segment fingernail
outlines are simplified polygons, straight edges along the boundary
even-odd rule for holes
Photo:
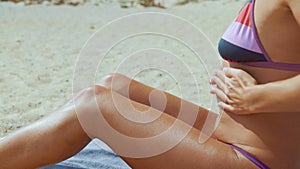
[[[226,72],[230,69],[228,67],[224,67],[223,70],[223,72]]]
[[[215,88],[213,87],[211,87],[210,92],[210,93],[214,93],[215,92]]]

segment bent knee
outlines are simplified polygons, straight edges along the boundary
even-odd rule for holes
[[[118,73],[112,73],[106,76],[105,76],[99,80],[96,84],[112,90],[117,91],[121,90],[125,88],[130,84],[131,80],[131,79],[122,74]]]
[[[91,87],[87,89],[89,92],[92,92],[97,95],[105,93],[112,91],[107,88],[103,86],[95,85]]]
[[[111,91],[110,90],[102,86],[98,85],[93,85],[95,86],[92,86],[85,88],[79,92],[79,93],[76,98],[73,99],[78,100],[86,99],[88,100],[92,97],[96,97],[94,96],[99,95],[106,93]]]

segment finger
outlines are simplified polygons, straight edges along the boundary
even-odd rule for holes
[[[225,82],[226,78],[226,76],[224,72],[220,70],[217,70],[215,73],[216,78],[217,77],[224,82]]]
[[[226,102],[227,102],[228,99],[226,94],[222,91],[219,89],[215,87],[212,87],[210,91],[211,94],[215,94],[221,101]]]
[[[216,79],[214,79],[217,86],[226,93],[229,91],[228,87],[231,86],[232,86],[231,81],[232,80],[225,76],[225,75],[223,71],[216,71],[216,75],[213,77]]]
[[[241,79],[243,83],[244,82],[246,84],[257,84],[256,79],[255,79],[248,73],[240,69],[231,68],[229,67],[225,67],[224,69],[223,67],[223,71],[226,77],[230,78],[235,77],[240,77],[236,79],[242,78]]]
[[[223,68],[224,74],[227,76],[225,77],[231,80],[228,82],[226,80],[226,83],[231,83],[234,86],[239,87],[252,86],[256,84],[257,84],[256,80],[250,75],[246,72],[243,71],[243,70],[231,68]]]
[[[228,79],[227,81],[226,79],[226,84],[225,85],[226,89],[228,92],[226,93],[235,92],[236,92],[236,88],[237,88],[241,85],[238,83],[236,83],[236,81],[232,79]]]
[[[218,88],[224,92],[225,94],[227,90],[226,85],[220,78],[215,76],[214,78],[215,84],[217,87]]]
[[[222,110],[226,112],[229,112],[234,113],[235,112],[235,108],[234,107],[230,105],[225,103],[226,102],[219,102],[218,105],[220,108]]]
[[[226,76],[229,78],[235,77],[239,77],[240,75],[241,73],[242,75],[242,70],[229,67],[225,67],[224,69],[223,67],[223,72],[225,75]]]
[[[215,77],[212,77],[209,82],[211,85],[216,85]]]

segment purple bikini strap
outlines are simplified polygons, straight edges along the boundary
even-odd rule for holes
[[[255,40],[257,41],[258,46],[261,50],[267,61],[268,62],[254,62],[242,63],[251,66],[261,67],[268,68],[272,68],[285,70],[290,71],[300,71],[300,64],[296,64],[284,63],[273,62],[263,46],[261,41],[258,35],[258,33],[254,18],[255,0],[252,0],[252,4],[250,17],[252,25],[252,28]]]
[[[242,154],[248,159],[256,165],[262,169],[271,169],[263,163],[257,159],[252,155],[246,151],[234,145],[230,144],[229,144],[232,148],[238,151]]]
[[[271,58],[270,58],[262,44],[260,38],[259,39],[257,28],[255,22],[254,16],[255,0],[252,0],[252,4],[250,17],[252,25],[252,29],[254,34],[254,37],[257,42],[257,43],[263,54],[268,62],[272,62]]]

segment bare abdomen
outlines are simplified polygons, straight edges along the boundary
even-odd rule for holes
[[[264,160],[264,153],[257,153],[263,150],[270,150],[265,152],[266,154],[270,153],[280,159],[283,160],[291,161],[290,156],[297,156],[297,152],[300,148],[298,145],[300,141],[300,113],[289,113],[283,112],[281,113],[266,113],[247,115],[223,114],[220,124],[214,135],[222,141],[237,145],[251,153],[260,156]],[[231,63],[231,67],[232,67],[244,70],[253,76],[257,80],[258,84],[262,84],[285,79],[290,78],[299,74],[299,72],[293,72],[269,69],[251,67],[238,64]]]

